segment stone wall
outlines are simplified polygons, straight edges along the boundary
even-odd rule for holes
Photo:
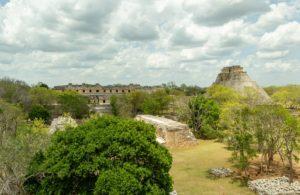
[[[75,85],[71,83],[67,85],[55,86],[54,89],[63,91],[68,90],[75,91],[82,95],[89,97],[90,101],[91,104],[100,105],[104,104],[109,105],[110,97],[113,95],[120,95],[130,93],[140,88],[140,87],[141,86],[132,84],[128,85],[112,86],[102,86],[99,84],[92,85],[88,84]]]

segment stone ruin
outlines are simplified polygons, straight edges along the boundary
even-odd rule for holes
[[[237,91],[243,93],[244,93],[246,88],[251,88],[255,90],[259,96],[260,99],[264,102],[269,102],[270,98],[268,94],[264,91],[264,89],[259,86],[258,85],[255,81],[253,81],[243,69],[243,67],[242,67],[238,65],[234,66],[224,67],[221,72],[222,73],[219,73],[216,80],[213,84],[217,84],[232,88]]]
[[[248,184],[249,188],[254,191],[259,195],[293,195],[300,194],[300,185],[299,181],[294,181],[294,182],[290,184],[288,178],[284,176],[283,177],[264,179],[259,179],[251,181]]]
[[[77,127],[77,122],[70,116],[61,116],[59,117],[52,120],[54,121],[52,121],[50,126],[49,133],[52,134],[59,130],[62,131],[64,131],[66,127]]]
[[[213,176],[214,177],[219,178],[228,177],[232,175],[233,173],[233,171],[232,170],[228,168],[221,167],[219,168],[212,168],[209,170],[209,174]]]
[[[137,117],[136,115],[136,120],[144,121],[145,122],[153,125],[156,129],[157,141],[162,144],[168,146],[184,146],[193,145],[197,144],[197,141],[193,134],[186,124],[185,124],[165,118],[149,115],[138,115]]]

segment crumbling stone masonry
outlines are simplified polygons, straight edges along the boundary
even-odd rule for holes
[[[185,124],[175,121],[161,117],[154,116],[150,115],[138,115],[137,117],[136,115],[136,120],[144,121],[145,122],[153,125],[156,129],[157,141],[167,146],[182,146],[193,145],[197,144],[197,140],[196,139],[186,124]]]
[[[129,84],[131,85],[127,85],[101,86],[100,84],[90,85],[92,84],[87,84],[75,85],[71,83],[67,85],[55,86],[54,89],[57,90],[63,91],[68,90],[75,91],[82,95],[87,96],[89,99],[91,104],[98,105],[109,105],[109,101],[111,96],[114,95],[119,95],[133,92],[135,90],[140,88],[140,86],[139,85]]]
[[[264,90],[264,89],[259,86],[258,85],[255,81],[253,81],[243,69],[243,67],[242,67],[238,65],[234,66],[224,67],[221,72],[222,73],[219,73],[216,80],[213,84],[217,84],[232,88],[239,92],[243,93],[246,88],[251,88],[258,92],[258,94],[260,97],[262,101],[266,102],[270,101],[270,97],[268,95]]]

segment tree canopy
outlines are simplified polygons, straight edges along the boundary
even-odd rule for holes
[[[24,183],[28,193],[43,194],[107,194],[113,193],[118,194],[168,194],[172,189],[172,180],[169,174],[172,162],[171,156],[167,149],[157,143],[155,139],[155,130],[153,126],[141,122],[128,119],[121,119],[114,117],[105,116],[93,118],[82,125],[75,128],[70,128],[62,132],[56,132],[53,137],[50,146],[45,152],[41,152],[37,154],[32,162],[28,171],[28,180]]]
[[[217,134],[217,125],[219,117],[219,106],[212,100],[207,98],[202,95],[198,95],[190,100],[189,105],[190,113],[190,117],[189,124],[190,126],[193,130],[196,137],[199,138],[207,139],[216,138]]]

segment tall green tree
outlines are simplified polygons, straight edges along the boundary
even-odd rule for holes
[[[171,156],[167,149],[156,142],[155,128],[148,124],[130,119],[123,119],[107,116],[99,118],[95,117],[84,124],[75,128],[70,128],[65,131],[58,132],[53,135],[50,147],[47,150],[36,155],[32,162],[27,175],[28,179],[25,183],[25,187],[29,193],[40,194],[134,194],[168,194],[172,189],[172,180],[169,172],[172,162]]]
[[[28,167],[29,163],[36,152],[43,149],[47,146],[49,140],[48,133],[48,128],[44,125],[42,121],[35,120],[32,124],[23,124],[18,126],[17,129],[16,134],[5,134],[4,139],[0,148],[0,194],[25,194],[23,183],[25,179],[26,171]]]
[[[202,95],[198,95],[190,100],[189,105],[189,112],[190,114],[189,125],[193,130],[194,133],[197,138],[207,139],[216,138],[218,133],[217,125],[218,123],[219,118],[219,114],[220,114],[218,105],[212,100],[207,98]]]
[[[2,143],[5,138],[5,134],[14,135],[16,135],[18,127],[24,122],[24,115],[19,107],[12,104],[6,102],[0,99],[0,148],[2,144]]]
[[[149,94],[143,103],[143,112],[147,114],[157,115],[161,115],[163,112],[167,110],[170,103],[172,99],[171,96],[169,96],[165,90],[158,90]]]
[[[290,183],[292,183],[294,178],[294,161],[298,161],[299,159],[298,155],[299,149],[300,125],[296,118],[290,115],[288,115],[285,120],[285,127],[283,131],[283,152],[288,162],[289,174],[289,179]]]
[[[119,112],[118,101],[118,97],[114,95],[110,97],[110,99],[111,111],[114,116],[119,116]]]
[[[257,149],[255,147],[254,142],[255,144],[255,139],[250,121],[251,120],[252,112],[249,108],[244,108],[240,110],[236,110],[234,120],[235,125],[234,125],[232,130],[233,132],[232,136],[228,140],[228,148],[233,151],[231,160],[233,161],[235,166],[242,172],[243,176],[247,179],[249,176],[248,169],[250,164],[250,160],[254,158],[255,157],[257,153]]]
[[[0,79],[0,98],[1,98],[10,103],[16,104],[20,104],[23,106],[29,103],[29,90],[30,88],[25,82],[8,78],[2,78],[4,79]]]
[[[59,94],[58,98],[58,102],[61,110],[61,114],[66,113],[70,113],[73,118],[81,119],[82,118],[87,117],[89,113],[88,98],[79,94],[75,92],[70,91],[66,91]]]
[[[282,106],[272,105],[259,105],[254,108],[251,116],[252,120],[249,121],[249,125],[252,125],[252,130],[255,134],[257,142],[257,146],[258,150],[261,154],[261,169],[264,163],[268,169],[273,161],[275,155],[282,146],[282,135],[284,127],[285,119],[288,113]]]
[[[274,94],[273,92],[272,96],[271,96],[274,101],[282,105],[287,108],[296,109],[300,109],[300,85],[287,85],[289,86],[280,87],[279,86],[277,90]]]
[[[50,117],[51,117],[50,113],[47,109],[40,105],[33,105],[31,109],[28,115],[28,116],[31,120],[40,119],[44,121],[45,123],[49,123]]]

